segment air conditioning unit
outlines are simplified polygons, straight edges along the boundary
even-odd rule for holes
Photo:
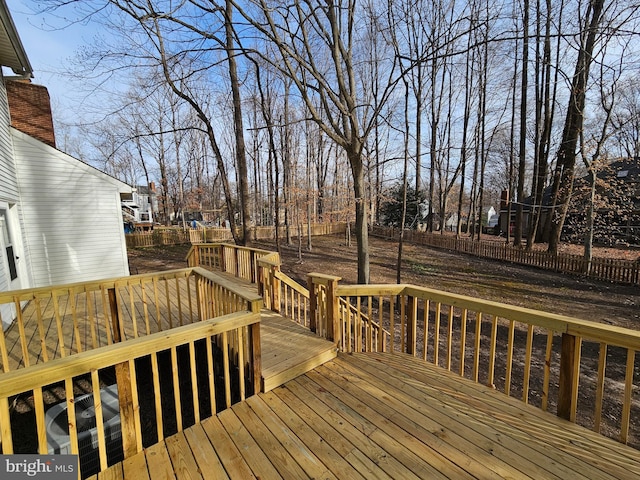
[[[98,441],[93,393],[74,398],[80,465],[83,478],[99,472],[99,460]],[[121,438],[121,428],[117,385],[112,385],[100,390],[106,450],[109,465],[123,459],[123,452]],[[46,413],[46,426],[48,449],[48,454],[71,454],[71,450],[67,414],[67,402],[65,401],[51,407]]]

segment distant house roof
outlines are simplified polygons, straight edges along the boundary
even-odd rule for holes
[[[16,75],[29,78],[32,77],[33,71],[9,11],[5,0],[0,0],[0,65],[10,67]]]
[[[615,180],[624,182],[625,184],[634,183],[640,183],[640,157],[631,157],[629,158],[619,159],[599,168],[597,174],[598,180]],[[543,190],[542,206],[550,206],[552,202],[552,186],[548,186]],[[533,195],[523,199],[523,208],[525,212],[529,211],[534,199]],[[588,184],[588,175],[576,179],[574,183],[574,188],[580,187]],[[504,206],[501,210],[505,210]]]

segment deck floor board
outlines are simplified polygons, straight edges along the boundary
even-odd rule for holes
[[[377,353],[373,354],[342,354],[331,361],[271,391],[254,396],[209,419],[158,445],[148,448],[146,455],[150,478],[156,478],[160,466],[168,469],[161,478],[191,478],[191,472],[184,470],[185,460],[169,466],[166,462],[182,457],[194,462],[190,469],[200,472],[210,471],[214,464],[230,479],[373,478],[385,479],[478,478],[595,478],[624,479],[634,477],[640,466],[640,457],[635,450],[488,388],[411,357],[399,354]],[[595,452],[617,460],[610,469],[603,469],[603,461]],[[178,442],[181,449],[191,448],[192,454],[182,450],[180,457],[170,452]],[[562,447],[573,443],[577,435],[581,440],[574,450]],[[104,471],[97,478],[109,478],[112,472]],[[160,460],[153,467],[151,453]]]

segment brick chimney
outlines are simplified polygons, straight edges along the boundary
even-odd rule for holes
[[[43,86],[30,83],[28,80],[10,80],[6,82],[6,87],[11,119],[11,125],[18,130],[31,136],[55,148],[56,146],[50,100],[47,88]]]

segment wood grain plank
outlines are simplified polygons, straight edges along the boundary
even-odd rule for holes
[[[365,478],[350,464],[341,456],[331,444],[322,438],[298,416],[296,412],[292,409],[271,391],[266,393],[261,394],[275,414],[299,437],[309,450],[313,451],[316,456],[339,478],[348,478],[352,479]]]
[[[163,442],[151,446],[144,451],[148,468],[149,480],[172,480],[176,478],[170,458],[166,448],[166,444]]]
[[[146,480],[150,480],[146,459],[145,452],[141,452],[126,459],[122,463],[124,479]]]
[[[271,462],[269,458],[256,442],[236,415],[234,409],[228,409],[218,414],[218,418],[232,440],[247,463],[258,478],[270,478],[277,479],[282,478]]]
[[[322,388],[317,384],[313,382],[306,376],[302,376],[293,381],[287,383],[286,388],[302,402],[303,402],[320,415],[346,438],[365,454],[392,478],[400,478],[408,480],[419,478],[392,455],[385,450],[386,445],[379,444],[371,440],[367,435],[377,428],[371,424],[355,410],[338,400],[335,396],[327,394],[319,395]]]
[[[167,450],[173,466],[173,470],[178,478],[188,480],[195,480],[202,479],[198,466],[190,447],[182,431],[165,439],[165,442]]]
[[[264,398],[260,395],[251,397],[245,402],[279,442],[290,454],[310,478],[320,478],[330,480],[335,480],[340,477],[335,476],[324,464],[283,421],[270,408]]]
[[[236,479],[240,480],[249,479],[257,479],[251,469],[244,459],[236,446],[227,433],[220,421],[217,417],[210,417],[201,423],[201,424],[209,440],[214,447],[230,479]]]
[[[367,479],[391,480],[391,477],[387,474],[373,461],[361,452],[354,444],[331,425],[321,416],[303,402],[302,402],[286,388],[278,388],[272,392],[293,410],[296,412],[298,416],[322,438],[334,448],[338,454],[346,460]]]
[[[197,424],[184,431],[186,440],[188,442],[203,479],[210,480],[223,480],[229,478],[216,452],[210,442],[204,430],[201,425]]]
[[[249,406],[246,402],[241,402],[233,406],[233,411],[263,452],[267,453],[270,461],[281,476],[285,479],[306,479],[307,477],[304,471],[292,457],[288,451],[283,447],[274,435],[265,425],[254,411]]]

